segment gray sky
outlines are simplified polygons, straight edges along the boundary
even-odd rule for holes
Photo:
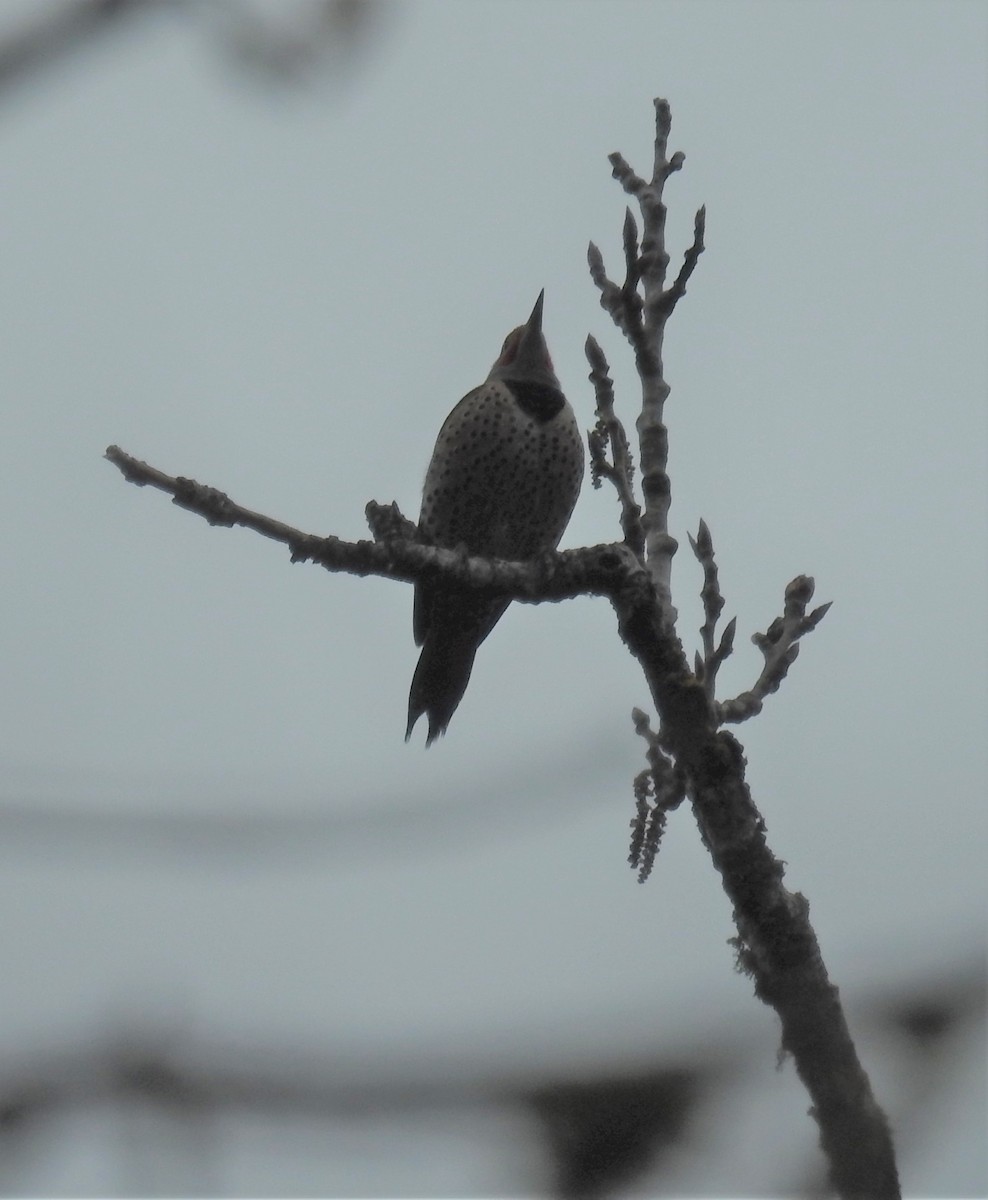
[[[428,752],[402,740],[414,651],[408,587],[290,565],[286,551],[248,532],[212,529],[150,490],[130,488],[100,454],[111,441],[166,471],[220,487],[242,503],[313,532],[365,537],[364,503],[395,499],[413,517],[434,438],[451,405],[485,376],[504,338],[546,287],[546,331],[558,372],[584,427],[594,422],[582,342],[591,330],[610,354],[622,414],[634,423],[634,367],[586,275],[585,246],[592,237],[617,273],[624,199],[605,158],[617,148],[643,173],[650,165],[654,95],[668,96],[686,166],[667,189],[672,254],[688,244],[695,208],[707,204],[707,248],[667,340],[676,601],[687,647],[697,645],[700,576],[685,539],[702,515],[712,529],[738,650],[721,674],[724,696],[748,686],[761,662],[747,638],[779,612],[785,582],[804,571],[835,605],[760,718],[741,728],[752,788],[792,887],[806,893],[831,972],[847,995],[973,949],[985,930],[986,635],[986,6],[974,3],[502,3],[399,5],[348,71],[333,62],[300,89],[259,86],[177,13],[140,23],[0,101],[0,253],[4,261],[2,523],[3,805],[36,813],[291,817],[299,836],[259,836],[221,854],[161,843],[132,822],[80,842],[17,826],[3,854],[0,1010],[9,1047],[59,1044],[143,1014],[235,1044],[459,1046],[468,1058],[499,1039],[564,1059],[574,1030],[596,1022],[601,1042],[643,1039],[655,1050],[717,1021],[772,1025],[731,967],[729,908],[685,808],[674,816],[652,880],[640,889],[625,865],[633,777],[644,764],[629,714],[648,694],[605,601],[513,607],[484,647],[446,739]],[[586,485],[563,546],[618,538],[615,497]],[[980,1187],[978,1158],[953,1151],[953,1187]]]

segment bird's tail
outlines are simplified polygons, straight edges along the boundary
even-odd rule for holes
[[[408,723],[405,740],[409,740],[415,723],[423,713],[428,715],[429,727],[426,745],[431,745],[446,729],[466,690],[479,644],[477,632],[464,629],[451,630],[433,627],[426,636],[412,680],[409,698]]]

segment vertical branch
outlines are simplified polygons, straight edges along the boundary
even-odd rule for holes
[[[648,566],[667,620],[674,623],[676,613],[671,602],[671,564],[678,545],[667,529],[671,490],[668,472],[668,436],[664,421],[664,405],[671,389],[665,379],[662,356],[665,327],[704,248],[705,209],[701,208],[695,217],[694,240],[674,283],[665,287],[670,258],[665,243],[667,208],[662,197],[667,178],[681,168],[686,158],[681,151],[667,156],[672,114],[667,100],[655,99],[656,125],[652,177],[646,181],[637,175],[619,152],[609,155],[613,174],[627,193],[636,197],[642,214],[643,226],[636,275],[644,296],[635,336],[628,335],[636,355],[636,364],[642,387],[642,408],[636,424],[639,439],[642,492],[644,501],[643,520]]]
[[[613,387],[606,358],[597,341],[591,335],[587,338],[585,352],[591,367],[590,379],[595,389],[597,424],[588,436],[592,480],[594,488],[599,488],[604,477],[614,482],[621,506],[621,524],[625,542],[640,562],[644,563],[644,535],[641,523],[641,511],[635,497],[633,485],[633,463],[624,426],[615,413]],[[611,454],[608,460],[607,452],[609,446]]]
[[[800,576],[787,588],[785,614],[756,639],[767,663],[752,692],[715,708],[716,671],[732,649],[735,624],[730,622],[715,645],[715,629],[723,605],[709,531],[703,523],[692,546],[704,569],[703,656],[691,672],[675,631],[670,594],[671,561],[677,545],[667,532],[671,492],[667,470],[668,441],[663,411],[670,389],[664,378],[662,356],[665,324],[683,294],[704,247],[705,209],[696,213],[693,241],[671,286],[666,283],[670,260],[665,244],[664,184],[685,162],[682,153],[667,154],[671,119],[668,102],[656,99],[656,136],[651,180],[640,179],[620,154],[609,155],[615,179],[639,202],[644,226],[636,266],[628,271],[639,306],[605,274],[599,250],[590,245],[591,274],[603,304],[633,347],[642,388],[642,407],[638,422],[648,576],[655,593],[625,608],[615,596],[621,636],[644,669],[661,722],[649,768],[636,779],[632,860],[642,874],[652,867],[668,796],[674,805],[684,793],[691,800],[701,836],[733,905],[739,965],[753,977],[757,996],[779,1013],[783,1043],[810,1095],[833,1185],[843,1200],[898,1200],[900,1193],[891,1132],[852,1042],[837,990],[828,977],[804,897],[784,887],[784,866],[768,847],[764,824],[745,781],[743,748],[729,733],[716,731],[720,720],[742,720],[758,711],[764,696],[778,687],[798,651],[798,638],[818,624],[828,605],[806,612],[814,589],[810,577]],[[636,228],[626,219],[624,241],[626,260],[636,251]],[[643,713],[635,715],[639,732],[649,740]]]

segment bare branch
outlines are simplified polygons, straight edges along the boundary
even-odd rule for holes
[[[624,286],[620,287],[607,276],[600,249],[591,241],[588,246],[588,263],[592,279],[600,292],[600,304],[627,339],[637,355],[643,345],[642,301],[636,290],[636,285],[628,282],[636,269],[631,258],[626,261],[627,276]],[[630,246],[626,243],[626,254],[630,253]],[[627,236],[628,227],[626,222],[625,231]]]
[[[671,126],[671,107],[665,99],[658,98],[653,101],[656,114],[656,132],[654,144],[653,177],[652,182],[664,181],[668,176],[682,167],[685,157],[681,151],[674,154],[670,160],[666,157]]]
[[[595,243],[591,241],[588,246],[587,258],[592,280],[601,292],[601,304],[612,316],[616,323],[619,323],[620,309],[620,288],[607,276],[601,252]]]
[[[642,389],[642,408],[636,424],[640,446],[644,510],[642,525],[645,534],[647,562],[668,621],[676,620],[670,592],[671,562],[678,545],[667,529],[671,490],[667,469],[668,439],[662,412],[669,390],[663,374],[662,351],[664,324],[681,295],[702,251],[703,216],[701,211],[693,246],[678,277],[667,293],[664,288],[669,259],[665,246],[666,207],[661,196],[667,178],[683,166],[684,156],[678,152],[667,158],[671,116],[668,102],[656,99],[656,133],[652,178],[647,181],[639,177],[619,152],[608,155],[613,174],[625,191],[637,199],[644,222],[639,246],[637,226],[630,212],[626,212],[623,234],[626,269],[625,287],[605,287],[599,250],[590,270],[601,293],[601,303],[634,347]]]
[[[629,571],[641,568],[623,543],[546,554],[531,562],[511,562],[481,558],[404,539],[412,525],[394,506],[368,505],[368,514],[376,536],[385,540],[348,542],[335,536],[319,537],[240,506],[219,490],[182,477],[172,477],[123,452],[119,447],[110,446],[104,455],[119,468],[129,482],[152,486],[173,496],[174,503],[206,519],[211,525],[242,526],[289,547],[293,562],[309,561],[331,572],[343,572],[361,576],[371,575],[408,582],[437,575],[477,590],[531,603],[564,600],[578,595],[615,593],[627,584]],[[397,529],[402,537],[388,535]]]
[[[645,603],[626,609],[616,601],[621,635],[642,665],[661,719],[662,745],[684,775],[701,835],[732,903],[738,935],[739,963],[753,977],[757,996],[776,1010],[782,1023],[782,1048],[792,1055],[799,1075],[810,1094],[834,1185],[840,1196],[896,1200],[900,1195],[890,1131],[856,1053],[836,989],[829,979],[804,898],[783,886],[784,867],[767,846],[764,824],[745,781],[745,762],[741,745],[727,732],[714,730],[714,712],[701,685],[689,670],[680,644],[664,625],[660,615]]]
[[[876,1102],[849,1035],[837,993],[827,977],[804,898],[783,887],[783,866],[768,849],[761,819],[745,782],[743,750],[730,733],[714,731],[725,715],[746,709],[739,701],[716,706],[713,693],[717,668],[732,650],[736,622],[729,622],[715,646],[716,622],[723,608],[709,531],[702,524],[693,548],[704,567],[704,655],[694,676],[674,632],[675,615],[669,586],[675,543],[667,531],[671,492],[668,471],[668,437],[662,412],[670,389],[664,378],[662,353],[665,324],[685,290],[704,247],[705,208],[696,214],[693,243],[672,286],[664,287],[670,258],[665,244],[664,184],[685,162],[682,153],[668,154],[671,114],[666,100],[655,100],[656,128],[652,178],[643,181],[619,153],[609,156],[615,178],[640,205],[643,224],[636,271],[636,291],[643,293],[641,340],[632,339],[642,391],[642,407],[636,425],[639,438],[647,561],[659,608],[637,607],[632,614],[616,603],[622,636],[643,667],[661,720],[661,748],[685,781],[702,836],[734,906],[740,962],[753,975],[758,996],[776,1009],[782,1022],[783,1047],[794,1055],[797,1069],[812,1098],[833,1183],[842,1197],[899,1197],[899,1188],[888,1125]],[[749,708],[756,712],[763,695],[777,687],[798,651],[797,639],[820,621],[827,607],[805,613],[813,582],[801,577],[787,591],[786,614],[758,639],[767,661]],[[650,868],[661,827],[655,830],[653,808],[661,784],[652,770],[638,775],[631,858],[642,872]],[[608,310],[618,324],[627,323],[627,305],[618,303],[616,286]],[[626,218],[623,232],[626,263],[634,249],[638,234]]]
[[[652,731],[647,713],[635,707],[632,714],[636,732],[646,741],[649,767],[637,776],[634,783],[636,802],[636,816],[631,823],[632,833],[629,862],[638,872],[638,883],[644,883],[651,873],[660,845],[666,822],[666,814],[679,806],[686,797],[687,781],[683,772],[677,768],[661,746],[660,735]]]
[[[687,283],[697,264],[700,255],[705,248],[704,242],[706,207],[701,205],[695,216],[693,243],[684,255],[684,262],[672,286],[663,292],[657,301],[661,313],[667,317],[673,310],[680,299],[685,295]]]
[[[734,640],[736,635],[737,617],[732,617],[725,627],[712,661],[711,669],[715,677],[718,668],[733,651]]]
[[[715,646],[716,627],[725,602],[720,590],[718,574],[710,532],[706,522],[700,519],[697,537],[688,534],[691,547],[704,571],[704,582],[701,590],[705,619],[700,629],[704,657],[697,657],[698,666],[697,675],[702,681],[709,700],[715,699],[716,677],[721,664],[732,652],[737,620],[733,618],[726,626],[719,643]]]
[[[374,540],[379,541],[407,539],[412,541],[419,540],[418,526],[403,515],[395,502],[388,505],[382,505],[374,501],[369,501],[365,507],[365,515]]]
[[[612,166],[612,175],[621,185],[628,194],[638,197],[648,186],[644,180],[637,176],[633,170],[620,153],[614,152],[607,156]]]
[[[640,561],[644,561],[644,535],[641,524],[641,511],[633,490],[633,463],[625,429],[614,409],[613,387],[606,358],[601,348],[591,334],[585,343],[585,352],[591,368],[590,379],[595,389],[597,424],[589,438],[592,477],[595,487],[599,487],[601,479],[608,478],[615,484],[621,506],[621,525],[626,543]],[[609,444],[613,460],[608,461],[606,451]]]
[[[629,323],[636,331],[640,331],[642,322],[642,301],[637,289],[640,281],[640,261],[637,225],[630,208],[627,208],[623,231],[623,239],[626,269],[625,281],[621,291]]]
[[[718,720],[722,723],[741,723],[760,712],[765,698],[778,690],[799,652],[799,639],[817,626],[831,606],[832,602],[819,606],[807,615],[806,608],[814,592],[814,581],[810,576],[801,575],[792,580],[785,590],[784,616],[775,618],[765,633],[755,633],[751,640],[762,652],[764,663],[761,673],[751,689],[717,705]]]

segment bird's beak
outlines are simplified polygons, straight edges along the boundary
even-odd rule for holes
[[[517,350],[516,361],[520,362],[527,361],[536,362],[544,356],[544,340],[542,332],[542,322],[544,290],[540,293],[530,316],[523,329],[522,336]]]
[[[501,356],[494,365],[490,378],[509,379],[517,381],[538,382],[548,387],[559,388],[542,330],[544,289],[539,295],[527,323],[514,328],[505,340]]]
[[[525,328],[530,332],[541,333],[544,293],[544,288],[540,293]]]

